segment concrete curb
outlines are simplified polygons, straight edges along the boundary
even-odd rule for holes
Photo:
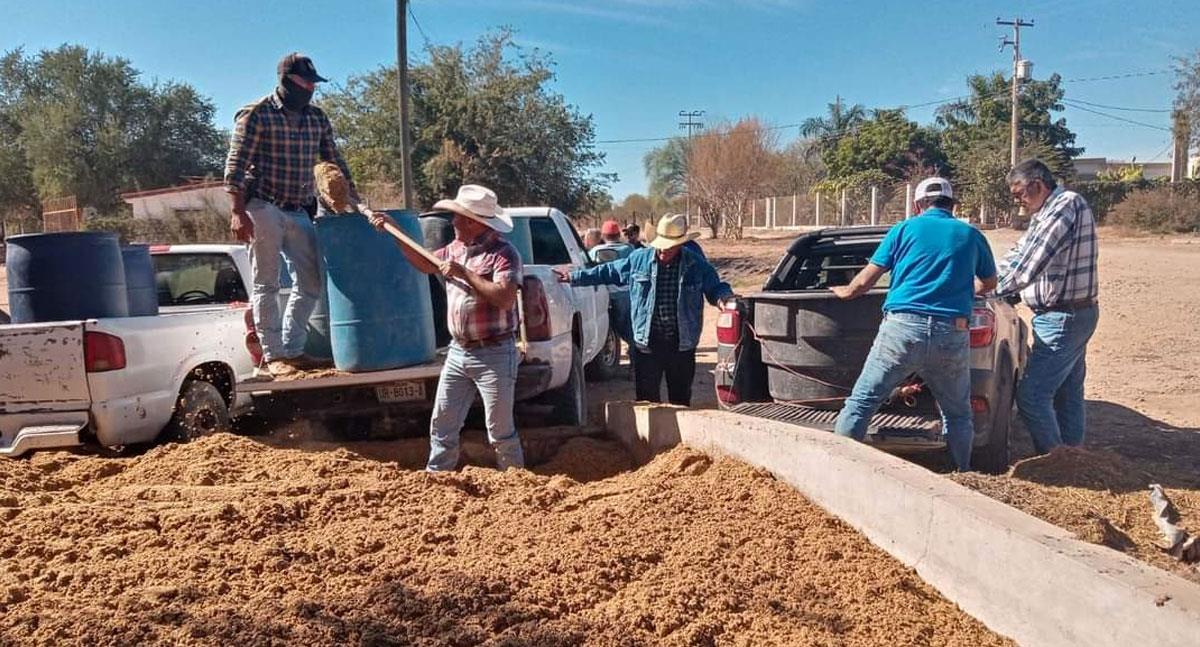
[[[823,431],[717,411],[699,411],[623,402],[606,404],[608,431],[626,444],[640,461],[677,441],[703,451],[730,455],[768,470],[825,509],[855,527],[879,547],[915,570],[924,580],[990,628],[1025,645],[1080,645],[1126,647],[1133,645],[1200,645],[1200,587],[1112,550],[1078,540],[1072,534],[898,458]]]

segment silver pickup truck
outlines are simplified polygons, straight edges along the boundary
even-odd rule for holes
[[[848,302],[835,297],[827,288],[846,284],[864,267],[887,232],[887,227],[824,229],[795,238],[760,291],[745,295],[733,310],[722,311],[718,320],[718,362],[715,373],[720,406],[735,412],[831,430],[838,413],[863,366],[881,321],[889,274],[868,294]],[[974,414],[975,437],[972,466],[986,472],[1003,472],[1008,466],[1010,421],[1015,387],[1027,355],[1028,329],[1011,304],[996,298],[976,298],[970,323],[971,369],[971,403]],[[944,448],[940,416],[934,399],[918,374],[906,380],[871,420],[867,440],[885,449],[901,452]]]

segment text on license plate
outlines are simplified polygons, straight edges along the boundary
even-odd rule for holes
[[[403,381],[376,387],[376,394],[378,402],[388,403],[412,401],[425,399],[425,386],[423,381]]]

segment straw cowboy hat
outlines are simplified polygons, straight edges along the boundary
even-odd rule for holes
[[[492,190],[479,185],[467,184],[460,187],[456,196],[453,200],[447,199],[440,200],[432,206],[435,211],[448,211],[472,219],[485,225],[500,233],[509,233],[514,229],[511,217],[499,206],[497,196]]]
[[[700,236],[700,232],[688,232],[687,217],[683,214],[667,214],[660,219],[656,228],[653,240],[649,243],[651,247],[662,250],[666,250],[683,244]]]

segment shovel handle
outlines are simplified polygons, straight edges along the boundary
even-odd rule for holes
[[[384,223],[383,227],[387,233],[391,235],[411,250],[418,254],[436,267],[440,266],[442,261],[435,256],[420,244],[411,238],[398,228],[389,223]]]

